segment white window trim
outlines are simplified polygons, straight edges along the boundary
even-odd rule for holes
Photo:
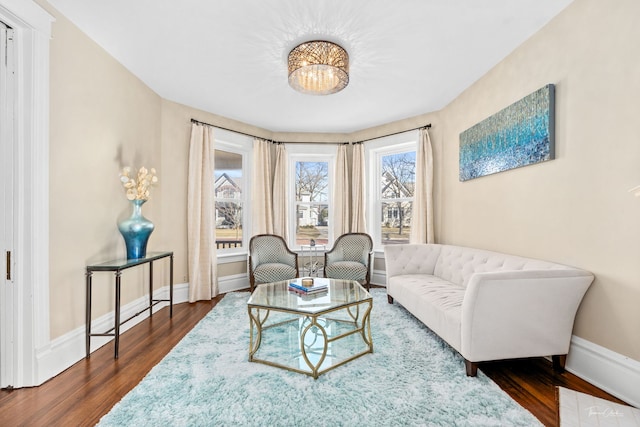
[[[334,220],[333,197],[333,188],[335,164],[337,148],[332,144],[308,144],[291,144],[287,146],[288,159],[289,163],[289,214],[289,240],[287,243],[290,249],[294,251],[301,251],[301,246],[296,243],[296,227],[295,174],[295,168],[296,162],[305,162],[324,161],[328,162],[328,170],[329,184],[328,193],[329,217],[328,238],[327,249],[332,246],[334,239],[332,227]]]
[[[380,197],[381,190],[379,178],[381,174],[380,165],[380,159],[384,156],[408,151],[417,150],[418,131],[409,131],[403,133],[377,139],[365,143],[366,175],[367,182],[366,187],[370,196],[368,199],[369,202],[367,219],[369,226],[369,232],[374,243],[374,252],[379,253],[383,253],[384,247],[381,242],[380,224],[381,222],[381,210],[378,204]]]
[[[222,264],[241,261],[245,261],[248,253],[248,247],[250,236],[250,231],[252,228],[250,210],[250,199],[252,178],[250,165],[252,160],[253,138],[246,135],[214,127],[214,149],[230,152],[242,155],[242,169],[244,185],[243,194],[241,201],[243,206],[243,220],[242,240],[243,244],[241,248],[218,249],[216,255],[218,262]]]

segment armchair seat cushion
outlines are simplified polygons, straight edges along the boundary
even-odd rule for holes
[[[368,269],[364,264],[353,261],[336,261],[325,267],[325,276],[329,278],[333,278],[347,280],[365,280],[367,275]]]
[[[279,263],[265,263],[256,267],[254,271],[254,275],[256,282],[264,283],[268,283],[290,279],[296,278],[297,272],[295,268],[287,264]]]

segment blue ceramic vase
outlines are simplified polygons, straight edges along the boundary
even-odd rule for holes
[[[142,215],[142,206],[147,200],[131,200],[132,204],[132,213],[130,217],[118,223],[118,228],[125,241],[127,255],[127,259],[137,259],[146,257],[146,248],[148,240],[154,228],[154,224]]]

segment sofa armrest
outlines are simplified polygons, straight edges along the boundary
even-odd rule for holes
[[[468,284],[462,304],[461,323],[461,355],[471,362],[513,358],[560,355],[568,353],[576,312],[585,293],[594,279],[593,275],[585,271],[574,269],[554,269],[550,270],[524,270],[477,273],[472,276]]]

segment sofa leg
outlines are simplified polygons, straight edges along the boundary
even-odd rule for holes
[[[392,296],[388,295],[387,296],[388,302],[389,304],[393,304],[394,300]]]
[[[473,377],[477,376],[477,374],[478,364],[475,362],[471,362],[465,359],[465,363],[466,371],[467,376]]]
[[[567,356],[568,355],[565,354],[561,355],[553,355],[552,358],[553,370],[559,373],[563,373],[565,370],[566,360]]]

